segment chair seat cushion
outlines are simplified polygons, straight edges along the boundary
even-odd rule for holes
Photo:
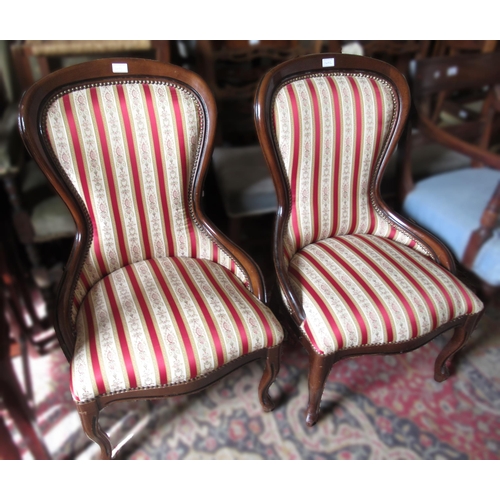
[[[458,317],[478,312],[483,308],[481,301],[457,279],[430,259],[410,248],[391,240],[371,235],[349,235],[331,238],[306,246],[293,256],[289,269],[291,282],[306,315],[302,330],[317,352],[327,355],[343,349],[366,345],[374,345],[406,341],[421,336]]]
[[[409,193],[404,202],[403,213],[435,235],[445,243],[458,260],[462,260],[466,247],[473,231],[479,228],[481,216],[497,185],[500,180],[500,171],[485,167],[483,168],[468,168],[436,175],[425,179],[417,183],[413,191]],[[500,235],[495,234],[494,238],[485,245],[476,259],[472,270],[483,280],[493,286],[500,286]]]
[[[228,270],[217,263],[200,259],[169,257],[142,261],[117,270],[98,282],[85,297],[77,317],[77,338],[75,352],[71,365],[71,387],[75,401],[86,402],[98,396],[132,389],[151,388],[189,381],[213,371],[232,360],[262,348],[275,346],[283,340],[282,328],[269,310]]]

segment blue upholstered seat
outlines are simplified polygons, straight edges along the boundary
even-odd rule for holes
[[[481,216],[497,185],[500,180],[500,171],[485,167],[483,168],[468,168],[444,173],[427,178],[417,183],[413,191],[406,197],[403,207],[404,214],[435,235],[445,243],[459,261],[461,260],[472,232],[480,226]],[[472,270],[484,281],[493,286],[500,286],[500,227],[495,232],[493,237],[484,244],[477,256]]]

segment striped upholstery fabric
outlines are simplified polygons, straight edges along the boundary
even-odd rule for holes
[[[301,329],[318,353],[326,355],[342,349],[358,346],[400,342],[421,336],[458,317],[479,312],[484,306],[460,281],[429,258],[410,248],[393,240],[372,235],[346,235],[327,239],[307,246],[298,252],[291,261],[289,271],[292,285],[306,313],[306,319]]]
[[[176,257],[150,259],[126,266],[109,274],[92,288],[84,300],[77,319],[77,344],[71,366],[71,389],[75,401],[86,402],[98,396],[138,388],[150,388],[188,381],[204,375],[238,357],[262,348],[275,346],[283,340],[283,331],[270,311],[226,268],[208,260]]]
[[[394,123],[397,110],[393,89],[386,82],[375,77],[344,73],[334,73],[330,75],[313,75],[297,79],[279,89],[275,96],[273,108],[275,135],[289,186],[292,206],[284,241],[285,257],[288,262],[296,251],[313,242],[337,235],[367,233],[390,238],[415,248],[425,254],[429,252],[399,229],[389,224],[376,210],[370,197],[373,179]]]
[[[229,269],[245,283],[247,278],[242,269],[198,228],[190,216],[189,185],[198,161],[204,125],[204,117],[199,99],[188,90],[165,83],[124,83],[114,82],[86,88],[79,88],[55,97],[45,108],[45,122],[51,149],[87,208],[93,228],[92,245],[77,284],[73,307],[73,317],[75,321],[80,304],[93,285],[109,274],[127,265],[149,259],[171,256],[201,258],[216,262]]]

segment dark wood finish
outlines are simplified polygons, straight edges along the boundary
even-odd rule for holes
[[[345,72],[353,71],[357,74],[375,75],[387,81],[393,88],[398,101],[397,106],[397,118],[385,153],[371,183],[370,198],[375,209],[385,217],[390,223],[415,239],[426,249],[436,262],[451,271],[455,272],[454,261],[448,249],[439,241],[429,233],[408,221],[388,207],[381,197],[380,187],[385,167],[397,144],[409,112],[410,104],[410,96],[408,86],[402,74],[389,64],[370,58],[332,53],[308,56],[284,63],[271,70],[262,80],[258,88],[255,101],[255,120],[260,143],[272,175],[278,198],[278,208],[275,224],[273,240],[273,254],[278,288],[277,293],[281,292],[285,299],[279,306],[273,306],[277,315],[290,332],[294,333],[308,353],[310,362],[309,379],[309,400],[306,419],[307,426],[314,425],[318,420],[321,397],[326,379],[334,363],[343,358],[367,354],[390,354],[406,352],[418,348],[446,330],[458,327],[468,336],[481,314],[458,318],[421,337],[403,342],[343,349],[330,355],[319,355],[302,333],[300,327],[306,318],[304,311],[291,286],[284,259],[284,232],[291,206],[290,194],[272,128],[271,110],[274,96],[279,88],[287,82],[297,77],[309,74]],[[439,359],[440,366],[463,346],[463,332],[451,347]],[[322,60],[322,58],[335,57],[335,68],[322,69]]]
[[[27,148],[52,185],[65,202],[73,217],[77,228],[72,250],[61,280],[58,296],[58,302],[55,326],[59,341],[68,361],[72,360],[75,343],[75,335],[70,312],[74,289],[88,249],[92,242],[92,229],[89,215],[86,208],[59,165],[49,151],[41,124],[43,105],[55,94],[84,84],[88,85],[106,81],[130,82],[138,80],[156,82],[161,81],[173,83],[192,92],[199,97],[205,119],[204,136],[188,195],[190,200],[191,216],[216,244],[232,257],[248,276],[251,291],[262,301],[266,302],[266,291],[261,271],[250,256],[230,240],[212,224],[204,212],[202,203],[203,185],[212,153],[216,122],[216,107],[214,98],[205,82],[197,74],[180,67],[146,59],[119,58],[98,60],[69,67],[49,75],[39,81],[28,90],[21,101],[19,123],[21,134]],[[103,458],[112,458],[112,448],[107,435],[100,428],[98,422],[99,411],[109,404],[122,400],[152,399],[191,393],[204,389],[240,366],[256,359],[266,360],[266,368],[258,391],[265,410],[271,409],[268,390],[278,371],[279,346],[273,348],[259,350],[231,362],[207,375],[185,383],[150,389],[137,389],[97,398],[93,403],[77,404],[85,433],[101,447]],[[117,75],[112,73],[111,62],[128,63],[128,73]]]
[[[35,419],[34,412],[30,404],[30,395],[23,392],[13,367],[10,352],[11,337],[9,330],[9,324],[6,318],[6,308],[8,301],[13,299],[20,292],[16,285],[20,278],[14,274],[18,266],[12,263],[11,257],[3,239],[0,243],[0,384],[0,397],[8,413],[24,440],[29,450],[35,459],[46,460],[51,458]],[[3,417],[0,417],[0,436],[1,440],[0,459],[22,459],[21,454],[14,442],[4,422]],[[4,231],[2,237],[6,237]],[[25,358],[24,363],[29,362]]]
[[[480,226],[472,234],[465,250],[462,262],[466,268],[471,269],[479,251],[486,241],[488,241],[493,235],[493,231],[498,225],[500,213],[500,182],[499,182],[481,217]]]
[[[440,40],[435,42],[432,52],[432,57],[454,56],[472,54],[486,54],[494,52],[497,46],[497,40]],[[442,109],[450,106],[446,106],[446,100],[450,92],[445,90],[440,92],[436,97],[436,101],[432,118],[435,122],[437,120]]]
[[[23,332],[38,352],[45,353],[57,342],[49,320],[49,313],[41,317],[36,312],[34,302],[36,296],[43,299],[46,303],[48,312],[53,298],[52,285],[48,268],[44,264],[39,248],[36,243],[35,233],[30,214],[30,210],[38,201],[36,194],[32,190],[23,196],[20,189],[26,165],[27,154],[20,137],[17,125],[18,105],[12,103],[4,111],[0,118],[0,180],[3,185],[0,189],[0,197],[2,201],[2,211],[5,218],[11,221],[17,237],[17,241],[22,245],[16,250],[25,253],[27,260],[24,275],[24,282],[21,288],[25,312],[29,315],[30,321],[23,320],[24,315],[20,314],[20,324],[24,325]],[[47,185],[47,196],[52,194]],[[9,203],[3,203],[5,199]]]
[[[500,52],[484,54],[476,54],[431,58],[418,61],[416,65],[413,86],[413,95],[414,113],[412,125],[430,142],[434,142],[469,157],[472,167],[486,166],[500,170],[500,156],[490,150],[495,118],[500,114]],[[460,125],[449,127],[441,126],[434,118],[434,109],[431,103],[436,96],[453,92],[467,90],[472,91],[480,89],[483,93],[484,102],[480,114]],[[491,199],[485,203],[485,208],[478,227],[471,236],[460,264],[470,271],[477,255],[482,246],[492,235],[497,224],[500,207],[500,189],[497,188]],[[401,148],[401,153],[405,158],[399,162],[400,187],[399,194],[401,204],[414,186],[414,182],[411,163],[409,159],[411,144],[406,143]],[[494,291],[490,285],[480,282],[484,298],[490,297]],[[484,94],[484,87],[489,90]]]
[[[257,142],[253,120],[253,101],[256,88],[261,77],[270,69],[281,62],[310,53],[320,53],[322,41],[272,40],[226,40],[220,41],[198,40],[196,44],[196,71],[203,77],[214,94],[219,112],[217,139],[217,144],[228,143],[234,145],[253,144]]]
[[[23,90],[27,90],[37,80],[62,67],[61,60],[66,57],[84,57],[88,59],[93,59],[105,57],[148,57],[163,62],[171,62],[171,52],[170,41],[150,40],[25,40],[11,44],[11,51],[13,63],[18,82]]]

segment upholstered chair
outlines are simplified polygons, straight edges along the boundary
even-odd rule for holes
[[[249,361],[265,359],[265,368],[258,392],[264,411],[274,408],[268,390],[278,372],[282,328],[265,304],[266,296],[262,274],[251,258],[216,229],[203,213],[203,183],[212,150],[216,118],[214,98],[203,80],[192,72],[170,64],[140,59],[103,59],[66,68],[42,78],[25,93],[20,106],[20,127],[25,145],[72,213],[77,229],[74,244],[61,282],[55,328],[62,348],[71,366],[71,389],[86,435],[100,445],[102,459],[114,456],[110,439],[98,424],[99,410],[112,403],[129,399],[150,399],[197,392]]]
[[[483,300],[491,300],[500,289],[500,235],[498,231],[498,223],[500,211],[500,159],[497,128],[497,122],[500,111],[500,53],[437,57],[416,61],[412,82],[412,98],[415,110],[411,128],[434,144],[455,155],[460,155],[462,161],[451,165],[447,170],[422,177],[418,175],[420,165],[410,154],[414,133],[405,142],[405,160],[400,164],[402,213],[430,231],[446,244],[456,259],[478,282]],[[458,109],[454,124],[446,124],[446,108]],[[443,109],[437,114],[435,107],[440,102]],[[446,100],[439,99],[444,95],[448,96]]]
[[[306,419],[307,425],[314,425],[319,418],[320,402],[326,379],[333,364],[342,358],[364,354],[404,352],[421,346],[445,330],[456,328],[452,339],[440,354],[435,365],[435,379],[441,381],[449,376],[448,362],[467,340],[482,312],[483,305],[470,290],[454,276],[454,262],[448,250],[428,233],[405,220],[391,210],[381,198],[380,185],[385,166],[395,148],[409,110],[410,98],[405,78],[394,68],[383,62],[360,56],[333,54],[323,54],[303,57],[277,66],[263,78],[256,94],[255,116],[259,139],[274,181],[279,205],[275,226],[273,248],[278,288],[283,304],[283,318],[290,330],[294,331],[309,354],[309,399]]]

